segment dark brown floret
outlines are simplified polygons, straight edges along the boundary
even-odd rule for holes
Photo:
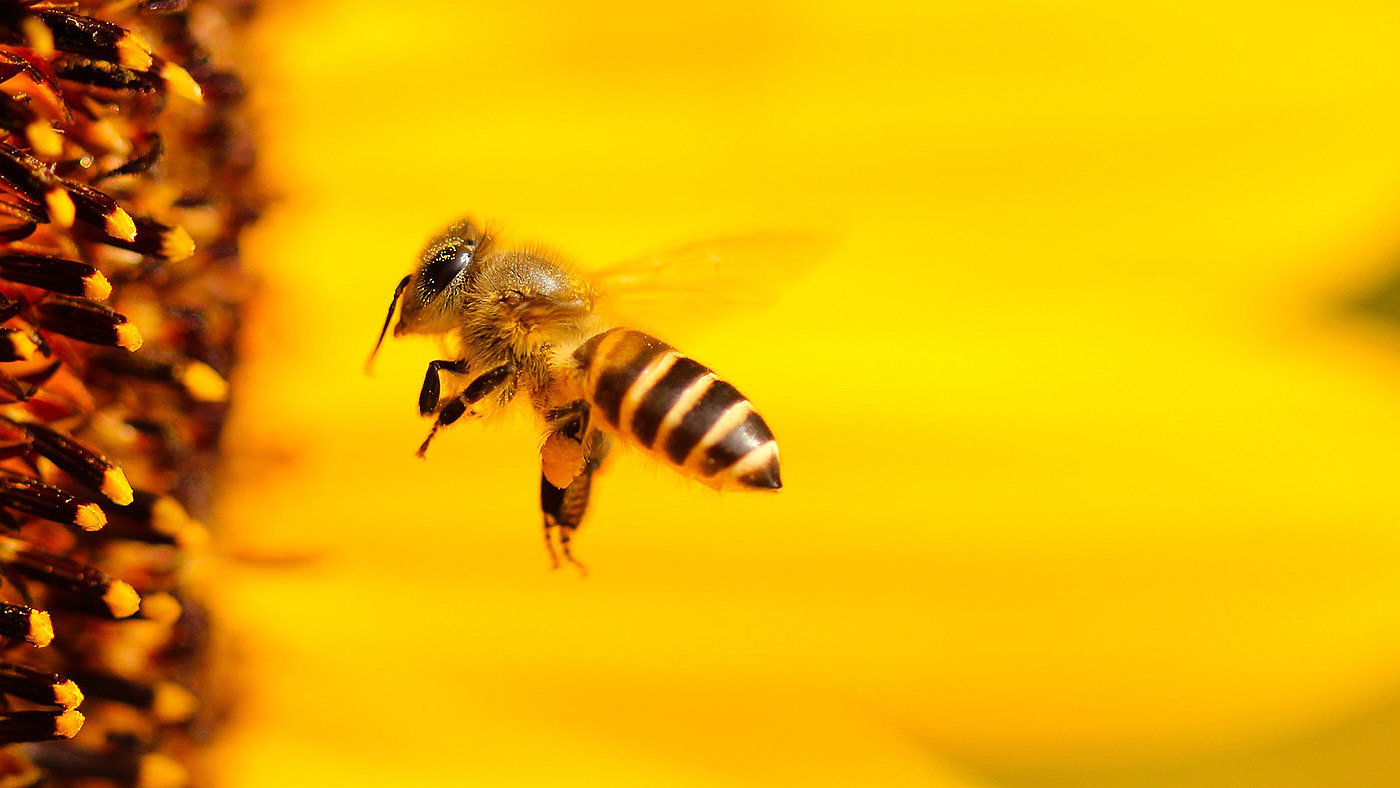
[[[43,329],[91,344],[125,348],[134,352],[142,346],[142,337],[127,318],[106,305],[88,300],[63,296],[54,296],[34,305],[35,322]]]
[[[0,505],[12,511],[46,519],[58,523],[77,525],[84,530],[98,530],[107,523],[105,513],[94,503],[77,498],[50,484],[33,478],[15,473],[0,473]]]
[[[91,448],[63,433],[39,423],[21,423],[10,420],[10,424],[27,438],[35,452],[51,462],[58,468],[88,487],[99,491],[110,500],[123,507],[133,501],[133,492],[120,467],[108,460]]]
[[[138,36],[114,23],[88,16],[55,10],[41,10],[36,15],[52,32],[54,47],[61,51],[119,64],[137,70],[149,70],[151,63],[151,50]]]
[[[28,606],[5,603],[0,603],[0,637],[21,640],[40,647],[49,645],[53,638],[52,622],[48,613]]]
[[[104,276],[92,265],[55,256],[14,250],[16,251],[0,251],[0,279],[43,289],[56,293],[100,299],[105,299],[111,290]]]
[[[33,742],[72,738],[83,726],[83,715],[75,710],[70,709],[62,711],[21,711],[0,714],[0,743]]]
[[[36,670],[22,665],[0,662],[0,691],[7,695],[35,703],[73,709],[83,700],[83,694],[70,679],[58,674]]]

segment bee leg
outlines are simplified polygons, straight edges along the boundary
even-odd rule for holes
[[[553,541],[553,528],[555,527],[547,514],[544,519],[543,537],[545,546],[551,563],[551,570],[557,570],[559,567],[559,559]],[[544,486],[549,483],[542,479],[542,490],[541,488],[542,502],[545,495]]]
[[[513,393],[514,387],[513,381],[517,370],[514,364],[506,363],[482,374],[472,381],[464,391],[441,408],[428,436],[417,451],[417,456],[423,457],[431,441],[440,428],[451,424],[464,415],[469,407],[504,385]]]
[[[586,513],[590,498],[592,478],[600,467],[610,447],[607,437],[600,432],[594,430],[589,432],[584,442],[586,449],[586,459],[582,469],[574,479],[564,488],[557,487],[542,475],[541,482],[541,506],[543,515],[546,546],[549,552],[553,568],[558,568],[559,563],[551,537],[551,531],[557,541],[559,551],[567,562],[576,566],[582,575],[587,576],[586,567],[574,557],[571,551],[571,540]]]
[[[583,400],[579,399],[557,408],[549,410],[545,415],[546,421],[561,429],[569,423],[581,419],[586,421],[589,410],[587,403]],[[581,435],[575,437],[576,440],[581,440]]]
[[[591,490],[592,469],[586,467],[566,488],[557,488],[545,478],[541,476],[541,503],[544,525],[544,538],[551,562],[551,569],[558,569],[560,562],[554,544],[555,539],[566,561],[576,567],[584,577],[588,570],[571,554],[570,543],[574,532],[578,527],[586,510]]]
[[[560,528],[557,533],[561,552],[567,562],[575,566],[582,577],[587,578],[588,572],[586,566],[579,561],[573,556],[570,546],[572,536],[576,528]]]
[[[580,400],[549,411],[545,415],[547,426],[546,437],[541,449],[542,475],[553,485],[562,489],[570,484],[582,470],[587,459],[583,438],[587,429],[589,412],[587,404]]]
[[[440,371],[445,370],[458,374],[466,373],[469,365],[465,359],[459,360],[436,360],[429,363],[422,388],[419,397],[419,405],[420,415],[427,416],[437,409],[440,395]]]

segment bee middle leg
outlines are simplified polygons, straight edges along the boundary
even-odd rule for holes
[[[423,457],[429,445],[439,429],[453,423],[464,415],[469,407],[504,386],[509,388],[513,394],[517,368],[513,363],[506,363],[487,371],[473,380],[462,393],[446,403],[439,411],[429,434],[417,451],[417,456]]]

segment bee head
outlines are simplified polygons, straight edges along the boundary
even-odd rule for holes
[[[493,237],[470,218],[464,218],[451,225],[430,239],[423,249],[414,271],[399,282],[378,340],[367,364],[372,361],[389,328],[396,305],[400,306],[400,318],[393,331],[395,337],[410,333],[441,333],[451,328],[454,314],[474,270],[474,264]]]
[[[471,219],[463,218],[430,239],[421,252],[418,264],[405,287],[399,320],[394,330],[395,337],[410,333],[438,333],[451,327],[454,303],[458,301],[474,270],[474,264],[491,238]]]

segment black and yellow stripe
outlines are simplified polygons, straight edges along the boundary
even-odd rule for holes
[[[598,418],[611,430],[687,474],[715,487],[780,489],[777,445],[766,423],[744,396],[705,366],[679,353],[676,349],[644,333],[628,329],[615,329],[591,338],[574,353],[584,374],[584,397]]]

